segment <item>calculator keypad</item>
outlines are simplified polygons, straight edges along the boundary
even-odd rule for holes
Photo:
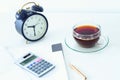
[[[56,66],[52,66],[54,65],[50,63],[43,59],[39,58],[39,59],[27,66],[27,68],[35,73],[40,76],[41,76],[55,67]]]

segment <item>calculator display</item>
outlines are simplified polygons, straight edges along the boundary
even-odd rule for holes
[[[35,59],[36,58],[38,57],[34,55],[33,55],[32,56],[20,63],[20,64],[24,66],[28,63]]]

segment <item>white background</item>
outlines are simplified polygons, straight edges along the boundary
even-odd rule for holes
[[[45,9],[44,13],[47,18],[49,22],[49,29],[45,37],[41,40],[37,42],[29,44],[27,44],[31,46],[35,44],[40,46],[42,45],[46,45],[59,42],[63,43],[64,52],[66,60],[67,61],[70,78],[70,80],[77,80],[81,79],[79,75],[75,72],[69,68],[69,63],[71,63],[75,65],[84,73],[85,73],[88,78],[88,80],[120,80],[119,73],[120,75],[120,62],[119,64],[120,59],[120,55],[119,51],[120,47],[120,36],[119,38],[120,30],[120,4],[119,6],[120,1],[118,0],[2,0],[0,3],[0,24],[1,22],[0,31],[0,44],[1,48],[0,50],[4,53],[3,49],[22,46],[26,46],[25,41],[25,39],[20,35],[19,35],[15,29],[15,23],[14,25],[15,19],[15,13],[21,8],[23,4],[29,1],[35,1],[39,3]],[[95,53],[86,53],[86,54],[70,50],[64,43],[64,39],[67,33],[65,30],[70,31],[73,25],[83,20],[87,20],[95,22],[101,25],[102,29],[102,33],[106,33],[109,37],[110,42],[109,42],[108,46],[104,49]],[[11,57],[7,55],[5,55],[1,53],[0,58],[2,60],[0,63],[0,68],[1,74],[4,70],[5,67],[5,69],[7,68],[2,65],[8,66],[13,70],[9,70],[12,71],[15,75],[18,68],[15,68],[15,71],[14,70],[11,66],[16,66],[11,63],[13,63],[11,59],[7,59]],[[8,56],[5,60],[4,56]],[[1,77],[2,73],[1,75],[0,73],[0,79]],[[5,65],[3,62],[4,59]],[[9,73],[9,74],[13,75],[10,73]],[[13,79],[13,78],[14,77],[10,78]],[[6,73],[5,71],[4,74]]]
[[[88,11],[93,12],[93,11],[96,12],[120,12],[120,4],[119,6],[120,1],[118,0],[16,0],[18,1],[14,0],[9,1],[7,0],[2,0],[0,3],[1,7],[0,8],[0,12],[6,11],[10,11],[14,9],[16,10],[21,7],[23,3],[30,1],[35,1],[39,3],[40,5],[44,6],[45,10],[48,11],[86,11],[90,12]]]

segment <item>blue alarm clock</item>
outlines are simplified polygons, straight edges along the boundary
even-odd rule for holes
[[[43,12],[43,8],[35,3],[36,2],[29,2],[25,4],[24,4],[20,10],[16,12],[16,18],[15,25],[17,32],[21,34],[26,40],[31,41],[37,41],[44,37],[44,36],[46,33],[48,29],[48,21],[46,17],[42,14],[40,13]],[[23,7],[29,4],[32,4],[30,3],[34,4],[33,6],[25,9],[23,9]]]

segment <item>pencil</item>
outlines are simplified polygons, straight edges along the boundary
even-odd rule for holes
[[[74,71],[78,72],[78,74],[83,76],[84,78],[84,80],[87,80],[87,77],[78,69],[74,66],[75,65],[70,64],[71,69],[76,70]]]

